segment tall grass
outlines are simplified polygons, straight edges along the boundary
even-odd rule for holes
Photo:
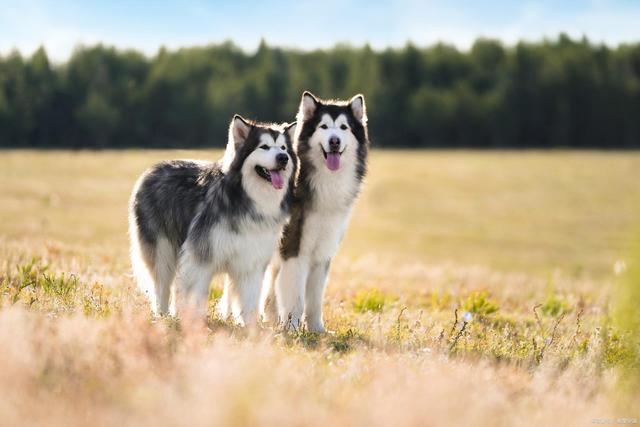
[[[638,262],[620,257],[627,229],[640,212],[638,178],[640,158],[636,153],[375,152],[369,178],[338,257],[333,261],[325,308],[325,321],[331,333],[320,335],[303,330],[286,333],[266,327],[253,335],[211,314],[206,322],[190,322],[177,318],[152,318],[147,301],[136,289],[129,274],[126,231],[126,200],[135,176],[157,159],[181,157],[216,158],[216,152],[1,152],[0,162],[0,425],[102,426],[319,425],[585,425],[604,420],[639,417],[633,396],[638,386]],[[621,406],[609,398],[617,392],[620,378],[631,403]],[[219,297],[221,284],[216,277],[210,298]],[[613,277],[613,264],[620,271],[625,260],[626,274]]]
[[[631,400],[640,405],[640,245],[632,245],[629,251],[628,261],[618,266],[620,275],[614,294],[614,319],[618,327],[623,333],[622,340],[625,357],[621,365],[621,375],[620,382],[625,392],[630,393]]]
[[[528,425],[555,422],[576,426],[615,412],[607,399],[615,369],[626,366],[626,343],[616,338],[622,333],[613,327],[601,328],[607,317],[575,311],[576,315],[541,315],[524,300],[516,305],[478,291],[456,296],[456,307],[426,314],[419,300],[411,304],[370,289],[342,303],[330,297],[327,323],[335,332],[323,336],[300,330],[288,334],[266,328],[254,336],[212,316],[207,324],[170,319],[153,319],[143,298],[125,277],[116,288],[83,280],[86,272],[71,276],[54,271],[54,267],[34,258],[9,270],[0,281],[0,351],[3,355],[0,389],[11,391],[0,407],[0,418],[11,424],[83,425],[89,418],[93,425],[152,423],[158,425],[313,425],[409,425],[465,423],[480,425]]]

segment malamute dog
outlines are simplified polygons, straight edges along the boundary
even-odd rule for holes
[[[297,117],[298,129],[294,143],[300,163],[300,170],[296,181],[291,218],[284,228],[278,252],[274,256],[265,277],[261,303],[263,318],[267,321],[277,320],[287,328],[298,328],[304,319],[308,331],[323,332],[322,300],[331,261],[345,232],[354,202],[360,191],[365,172],[369,142],[365,101],[363,95],[356,95],[349,101],[323,101],[308,92],[304,92]]]
[[[161,315],[175,310],[176,287],[180,304],[189,303],[200,312],[206,312],[206,308],[212,276],[217,273],[226,273],[224,298],[219,308],[224,316],[232,314],[239,323],[246,325],[255,323],[263,276],[270,258],[277,244],[282,227],[289,214],[293,188],[293,177],[298,163],[291,147],[296,125],[270,125],[254,123],[236,115],[231,122],[227,147],[223,159],[216,163],[185,160],[168,161],[157,164],[142,175],[135,186],[130,200],[129,217],[132,264],[139,284],[148,294],[155,312]]]

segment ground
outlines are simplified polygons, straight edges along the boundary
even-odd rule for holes
[[[303,331],[287,334],[266,328],[253,335],[211,316],[206,326],[177,319],[154,319],[143,296],[138,293],[130,275],[126,229],[126,205],[135,177],[157,160],[173,158],[216,159],[220,151],[108,151],[102,152],[0,151],[0,354],[4,355],[0,373],[0,419],[3,425],[274,425],[576,425],[637,421],[640,416],[620,384],[629,373],[623,368],[638,362],[627,344],[630,332],[615,325],[615,290],[623,280],[640,215],[640,152],[374,151],[367,183],[330,276],[325,315],[331,334],[317,335]],[[220,295],[220,280],[213,280],[211,303]]]

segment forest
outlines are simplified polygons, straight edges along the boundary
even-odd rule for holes
[[[228,123],[235,112],[260,121],[293,121],[301,93],[306,89],[324,98],[344,98],[360,92],[366,96],[372,143],[379,147],[553,148],[640,148],[640,43],[609,46],[561,35],[556,38],[507,46],[492,39],[478,39],[468,51],[444,43],[422,48],[409,42],[404,47],[376,50],[367,45],[360,47],[338,45],[330,49],[307,51],[269,46],[264,40],[255,52],[247,52],[230,42],[214,45],[169,50],[162,48],[152,56],[102,45],[78,46],[66,62],[54,63],[42,47],[27,57],[16,51],[0,57],[0,147],[29,148],[220,147],[225,143]]]

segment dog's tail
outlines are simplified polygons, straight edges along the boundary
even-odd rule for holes
[[[138,219],[135,213],[135,200],[141,184],[144,178],[144,173],[136,182],[132,191],[128,207],[128,231],[130,243],[130,257],[133,275],[139,289],[148,299],[155,314],[157,314],[156,293],[152,274],[149,268],[148,264],[154,261],[153,248],[141,241],[139,233]]]
[[[150,272],[145,261],[142,245],[145,245],[139,240],[138,228],[135,217],[130,214],[129,219],[130,256],[133,275],[140,291],[148,298],[152,308],[155,312],[157,307],[154,283]]]

